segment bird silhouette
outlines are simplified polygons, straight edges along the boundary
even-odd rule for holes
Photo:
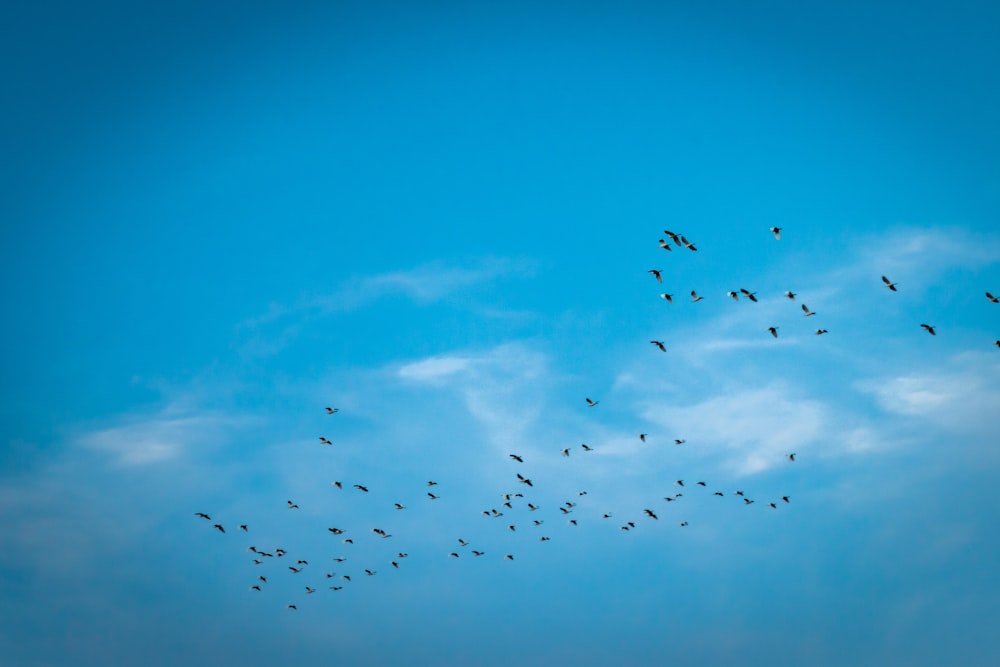
[[[935,327],[932,326],[927,324],[921,324],[920,326],[926,330],[930,335],[936,335]]]
[[[782,230],[782,228],[778,227],[772,227],[768,230],[774,235],[775,239],[780,240],[780,234]]]
[[[649,342],[656,346],[660,351],[665,352],[666,352],[666,348],[664,343],[662,341],[654,340]]]
[[[891,282],[885,275],[882,275],[881,278],[882,281],[889,290],[895,292],[897,291],[896,287],[896,283]]]
[[[650,274],[658,281],[656,282],[662,283],[661,270],[652,269],[647,271]]]

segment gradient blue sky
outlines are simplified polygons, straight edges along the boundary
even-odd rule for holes
[[[0,660],[5,666],[363,664],[989,665],[999,652],[1000,543],[995,485],[1000,471],[1000,310],[983,293],[1000,294],[1000,10],[990,2],[719,2],[367,3],[7,3],[0,11],[0,199],[3,326],[0,330]],[[657,248],[664,228],[686,234],[699,251]],[[248,545],[290,552],[255,567]],[[342,591],[329,591],[324,572],[352,575]],[[724,295],[743,286],[758,293],[758,304]],[[503,509],[500,493],[520,491],[531,497]],[[345,546],[325,528],[344,527],[357,543]],[[578,501],[569,526],[557,506]],[[300,575],[286,569],[297,557],[311,562]]]

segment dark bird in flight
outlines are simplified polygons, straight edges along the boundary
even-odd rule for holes
[[[721,492],[714,492],[713,496],[714,495],[719,496],[721,497],[724,497],[724,494]]]
[[[697,248],[682,235],[681,236],[681,241],[684,247],[688,248],[688,249],[693,251],[697,251]]]
[[[332,482],[332,485],[336,486],[338,489],[342,489],[343,487],[342,483],[339,481],[334,481],[336,482]]]
[[[777,507],[777,506],[774,502],[770,502],[769,505],[772,508],[776,509]]]
[[[326,409],[327,414],[333,414],[338,412],[339,408],[328,407],[324,408]]]
[[[646,442],[646,435],[648,435],[644,433],[640,433],[638,437],[642,442]]]
[[[312,588],[308,586],[306,586],[305,589],[307,594],[311,594],[315,592],[315,589]]]
[[[662,283],[662,279],[661,272],[660,270],[659,270],[654,269],[646,271],[650,274],[658,281],[656,282]]]
[[[663,352],[666,352],[666,348],[664,343],[662,341],[654,340],[649,342],[654,345],[658,348]]]
[[[673,295],[666,293],[660,293],[662,294],[658,295],[669,303],[672,303]]]
[[[703,481],[698,481],[696,484],[704,487],[707,486],[705,482]]]
[[[258,585],[253,585],[249,588],[257,591],[261,591],[261,587]]]
[[[794,462],[796,454],[794,453],[790,453],[786,455],[789,461],[790,461]]]
[[[533,486],[533,485],[530,479],[524,477],[519,473],[516,475],[520,482],[525,484],[529,486]]]
[[[772,335],[775,339],[776,338],[778,337],[777,329],[779,328],[773,326],[768,328],[768,330]]]
[[[684,481],[681,479],[679,479],[675,481],[675,484],[682,487],[684,486]]]
[[[698,295],[697,294],[695,290],[691,290],[692,302],[697,302],[703,299],[704,298]]]
[[[801,307],[804,313],[804,316],[808,317],[816,314],[815,312],[810,310],[806,304],[802,304]]]
[[[359,484],[355,484],[354,487],[355,488],[363,492],[369,492],[369,490],[366,486]]]
[[[456,552],[450,552],[449,555],[449,557],[459,558],[459,554]]]
[[[521,456],[514,454],[510,454],[509,456],[511,459],[516,461],[520,463],[523,463],[523,459]]]
[[[329,528],[328,527],[328,531],[332,533],[334,535],[340,535],[344,533],[345,531],[341,529],[333,527]]]
[[[932,335],[936,335],[935,327],[932,326],[927,324],[921,324],[920,326],[925,329],[928,333]]]
[[[428,492],[427,495],[431,500],[437,499],[440,497],[434,494],[435,493]]]
[[[751,292],[745,289],[741,288],[740,290],[749,300],[753,302],[757,302],[756,292]]]
[[[513,561],[514,560],[514,556],[511,554],[506,554],[503,558],[509,560]]]
[[[735,291],[731,291],[727,292],[727,296],[730,296],[734,301],[738,301],[739,299],[739,294]]]
[[[994,343],[999,349],[1000,347],[1000,339],[996,340],[995,339]]]
[[[561,450],[561,452],[563,456],[568,457],[570,452],[568,448],[565,448]]]
[[[798,296],[794,293],[790,291],[786,291],[784,294],[788,299],[793,300]]]
[[[676,234],[668,230],[664,230],[664,234],[666,235],[679,247],[682,245],[680,237]]]
[[[438,482],[431,480],[427,482],[427,486],[430,487],[437,485],[438,485]]]
[[[593,407],[597,405],[598,405],[599,401],[595,401],[587,397],[585,399],[589,407]]]
[[[663,249],[668,251],[672,251],[672,248],[668,242],[664,239],[659,239],[659,247]]]
[[[297,610],[297,606],[296,606],[293,604],[289,604],[287,607],[292,610]]]
[[[220,524],[215,524],[212,526],[220,531],[220,532],[225,533],[225,531],[224,527]]]
[[[289,501],[287,501],[288,508],[292,509],[299,508],[299,506],[291,501],[290,499]]]
[[[782,496],[782,500],[787,503],[791,502],[790,501],[788,496]]]
[[[341,586],[332,586],[331,585],[330,590],[337,591],[341,590],[344,588]]]
[[[289,569],[294,573],[300,573],[302,568],[297,568],[293,566],[288,566],[288,570]]]
[[[684,527],[689,525],[687,521],[682,521],[684,522],[680,522],[679,525],[680,527]]]
[[[1000,297],[995,296],[988,291],[985,294],[988,299],[993,303],[1000,303]]]
[[[890,291],[897,291],[896,287],[896,283],[891,282],[885,275],[881,276],[882,281],[885,285]]]
[[[674,441],[675,445],[680,445],[686,443],[686,440],[684,439],[675,439]]]
[[[238,526],[239,529],[245,532],[248,532],[248,528],[246,524],[242,524]]]
[[[774,236],[777,240],[780,240],[780,233],[783,229],[779,227],[771,227],[769,230]]]
[[[321,444],[332,445],[332,442],[325,437],[319,437]]]
[[[373,571],[368,569],[365,569],[365,572],[367,576],[373,576],[378,573],[376,572],[378,571]]]
[[[395,507],[397,510],[401,510],[405,509],[405,506],[400,503],[396,502],[398,503],[394,503]]]
[[[752,500],[747,498],[744,498],[744,501],[745,505],[749,505],[754,503],[755,501]]]
[[[650,517],[658,520],[658,516],[650,509],[644,509],[645,514]]]
[[[540,539],[540,541],[549,541],[550,539],[550,538],[546,536],[542,536]]]
[[[581,445],[584,450],[590,452],[588,451],[593,451],[593,448],[584,443],[584,444]]]
[[[822,329],[816,329],[816,335],[820,335],[828,333],[828,330],[820,328]]]
[[[207,520],[211,520],[211,518],[208,514],[200,512],[198,512],[194,514],[194,515]]]

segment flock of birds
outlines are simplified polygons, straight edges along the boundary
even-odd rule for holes
[[[524,468],[526,457],[519,453],[508,453],[508,459],[516,466],[510,481],[518,491],[508,489],[501,492],[499,506],[480,510],[482,515],[491,519],[501,519],[506,532],[535,531],[539,542],[551,542],[552,534],[545,524],[546,518],[557,517],[568,526],[577,527],[584,520],[614,521],[617,515],[613,511],[596,510],[583,516],[579,505],[589,493],[580,491],[548,513],[542,511],[542,502],[536,498],[537,487]],[[337,570],[323,571],[321,581],[315,581],[308,558],[290,557],[286,549],[278,547],[264,549],[252,544],[244,548],[253,566],[260,566],[262,574],[256,574],[247,589],[260,594],[277,577],[267,565],[280,561],[284,565],[278,570],[289,578],[306,573],[296,596],[287,601],[287,609],[297,610],[303,596],[313,595],[324,585],[330,591],[341,591],[356,578],[376,576],[383,566],[399,571],[410,554],[399,549],[394,556],[377,563],[369,562],[356,569],[345,570],[348,556],[338,555],[331,559]],[[682,501],[685,491],[724,498],[730,497],[743,506],[754,506],[758,501],[739,490],[731,491],[709,490],[707,481],[686,482],[683,478],[672,481],[672,492],[661,499],[668,504]],[[389,540],[393,534],[378,526],[367,527],[360,532],[332,525],[325,532],[339,539],[345,550],[350,549],[357,539]],[[456,534],[452,548],[443,547],[439,556],[457,560],[467,554],[474,558],[488,556],[487,551]],[[659,522],[662,511],[652,505],[638,510],[619,524],[620,531],[636,531],[643,520]],[[664,230],[667,239],[659,239],[659,248],[668,251],[679,248],[695,252],[699,249],[683,235]],[[758,505],[775,510],[791,504],[791,495],[779,493],[761,501]],[[757,293],[741,287],[725,294],[736,302],[743,298],[753,302],[758,302]],[[353,490],[361,494],[370,494],[367,484],[353,483],[347,489],[342,481],[333,481],[330,485],[340,492]],[[441,498],[437,481],[430,480],[426,482],[424,502],[433,502]],[[219,534],[227,534],[226,526],[215,521],[209,513],[198,511],[195,516],[209,523]],[[898,292],[897,283],[883,274],[880,281],[889,292]],[[514,550],[501,550],[500,556],[506,561],[515,561]],[[935,325],[920,323],[920,327],[933,337],[937,335]],[[814,317],[817,313],[801,302],[803,317]],[[596,408],[601,402],[585,396],[584,401],[587,408]],[[666,343],[652,339],[651,344],[663,353],[667,351]],[[658,283],[663,282],[661,269],[648,269]],[[796,452],[789,452],[783,455],[788,465],[796,462]],[[235,527],[236,532],[250,534],[250,528],[245,522]],[[288,499],[285,509],[290,512],[300,509],[296,502]],[[406,510],[407,506],[398,501],[391,504],[397,513]],[[781,240],[781,228],[773,226],[770,230],[776,240]],[[595,446],[580,444],[583,455],[595,451]],[[659,297],[672,304],[675,295],[661,292]],[[1000,298],[987,291],[986,298],[994,304],[1000,303]],[[687,441],[682,438],[669,438],[675,446],[684,446]],[[319,436],[320,445],[333,446],[333,442],[325,436]],[[777,339],[779,327],[772,325],[765,329]],[[788,290],[782,295],[793,302],[799,295]],[[691,289],[691,299],[695,304],[704,298]],[[337,415],[339,408],[325,407],[326,415]],[[646,443],[650,434],[638,433],[639,443]],[[570,457],[572,450],[566,446],[559,453],[564,457]],[[676,523],[679,528],[686,528],[690,521],[683,519]],[[826,328],[816,328],[816,336],[828,333]],[[1000,338],[993,343],[1000,349]]]

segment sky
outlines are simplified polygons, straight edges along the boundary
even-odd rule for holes
[[[1000,295],[1000,41],[1000,8],[989,2],[357,2],[172,2],[154,6],[113,1],[9,3],[0,8],[0,222],[0,522],[0,655],[5,666],[290,664],[671,665],[992,665],[999,650],[1000,544],[995,486],[1000,470],[1000,306],[985,295]],[[683,235],[697,250],[672,243],[664,230]]]

